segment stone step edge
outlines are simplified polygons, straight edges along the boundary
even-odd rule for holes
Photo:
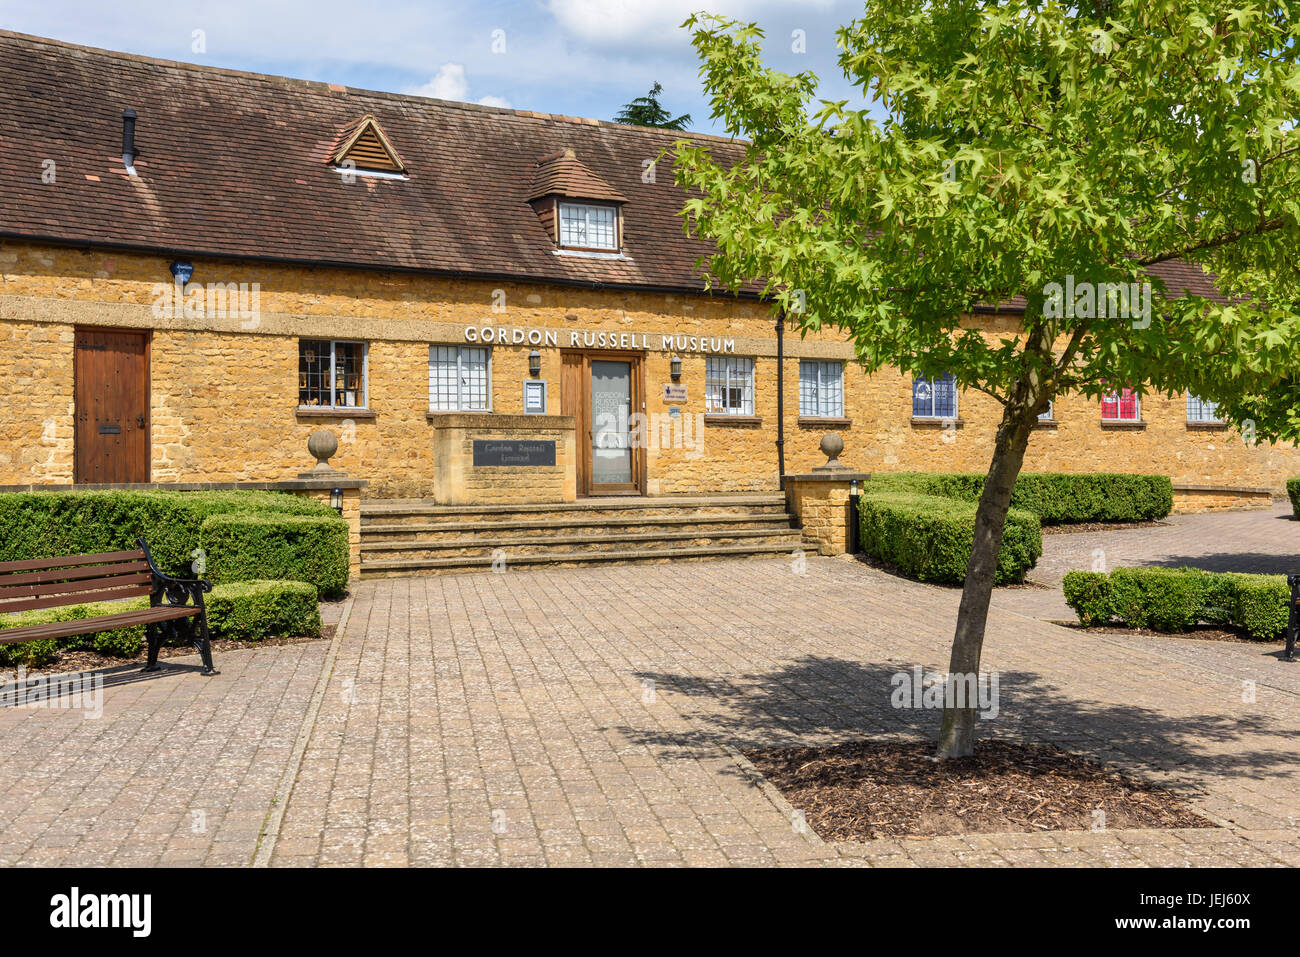
[[[544,543],[568,544],[609,543],[686,540],[701,538],[737,539],[780,536],[801,538],[800,530],[789,528],[776,529],[735,529],[703,531],[630,533],[621,535],[591,534],[571,536],[536,535],[510,539],[470,538],[432,541],[408,540],[379,543],[361,543],[361,553],[423,549],[428,550],[451,548],[491,548]]]
[[[793,550],[787,545],[715,546],[662,550],[636,550],[621,552],[544,552],[509,557],[506,565],[537,564],[552,564],[568,562],[607,562],[702,557],[717,555],[740,556],[766,554],[788,554]],[[363,562],[360,569],[363,575],[368,571],[417,570],[423,568],[488,568],[491,564],[490,558],[483,556],[461,558],[435,559],[422,559],[402,561]],[[816,553],[816,544],[803,542],[803,550]]]
[[[567,528],[589,526],[606,526],[611,527],[641,525],[662,526],[696,524],[735,524],[758,523],[790,525],[791,517],[786,511],[769,513],[714,516],[703,515],[630,517],[605,518],[599,517],[552,519],[543,518],[496,522],[442,523],[424,524],[362,524],[361,531],[363,538],[368,534],[386,534],[424,532],[506,531],[517,528]]]
[[[408,504],[378,505],[376,500],[361,503],[361,515],[424,514],[459,515],[478,513],[491,514],[507,512],[528,513],[558,511],[587,511],[677,508],[726,507],[750,505],[783,505],[787,501],[781,493],[758,493],[753,495],[681,498],[673,496],[647,497],[628,496],[625,500],[614,498],[581,499],[573,502],[451,506],[413,502]]]

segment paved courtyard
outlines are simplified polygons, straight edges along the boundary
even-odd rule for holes
[[[358,585],[336,640],[225,653],[216,679],[177,669],[146,679],[129,669],[109,676],[102,718],[87,721],[78,711],[0,709],[0,864],[417,865],[726,864],[939,865],[1300,865],[1295,795],[1300,792],[1300,666],[1277,661],[1274,648],[1241,644],[1080,634],[1009,610],[1000,596],[991,615],[984,667],[1000,672],[1001,714],[980,728],[988,736],[1057,743],[1167,784],[1224,827],[1214,829],[1011,834],[829,845],[800,829],[781,797],[751,776],[736,749],[881,736],[935,735],[939,713],[890,708],[890,676],[902,669],[945,665],[958,592],[903,581],[848,559],[809,558],[805,567],[785,559],[526,571],[371,581]],[[1296,527],[1264,513],[1253,513],[1252,553],[1280,555]]]

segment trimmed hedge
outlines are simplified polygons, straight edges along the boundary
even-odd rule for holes
[[[1233,626],[1258,639],[1275,639],[1286,631],[1290,591],[1284,575],[1263,575],[1209,572],[1192,568],[1116,568],[1110,574],[1076,571],[1066,573],[1063,584],[1065,599],[1085,626],[1118,619],[1133,627],[1145,627],[1168,632],[1186,631],[1198,623]]]
[[[206,599],[210,629],[213,637],[247,641],[257,641],[269,636],[300,637],[319,635],[322,627],[315,587],[309,583],[296,581],[256,580],[216,585]]]
[[[1172,509],[1172,485],[1169,476],[1128,473],[1022,473],[1018,478],[1011,497],[1011,506],[1036,513],[1043,525],[1095,522],[1143,521],[1164,518]],[[868,487],[883,490],[904,490],[976,503],[982,493],[985,476],[971,473],[885,473],[873,475]]]
[[[902,492],[882,492],[862,496],[859,501],[860,545],[865,552],[889,562],[905,574],[923,581],[960,583],[964,581],[973,545],[976,510],[975,504],[937,496]],[[1042,553],[1040,525],[1037,516],[1019,509],[1010,509],[1007,516],[995,579],[998,584],[1020,581]]]
[[[211,637],[253,641],[273,636],[306,637],[319,635],[321,628],[316,589],[312,584],[298,581],[243,581],[215,586],[205,600]],[[59,651],[92,650],[108,656],[128,658],[137,655],[145,642],[145,625],[69,637],[0,645],[0,667],[40,667],[55,659]],[[120,600],[0,615],[0,634],[5,629],[30,625],[79,620],[149,606],[148,597]]]
[[[204,546],[207,550],[206,578],[214,583],[272,579],[310,582],[323,595],[336,595],[347,586],[349,570],[349,530],[346,522],[331,512],[330,516],[255,514],[214,515],[203,523]]]
[[[303,497],[268,491],[104,491],[0,493],[0,561],[22,561],[67,554],[81,554],[135,549],[137,537],[145,537],[160,568],[170,574],[221,581],[276,578],[311,582],[324,592],[341,592],[347,583],[347,524],[326,504]],[[263,543],[259,553],[277,555],[275,568],[251,568],[241,556],[223,553],[222,548],[237,547],[243,536],[232,536],[221,520],[238,517],[257,518],[273,523],[282,518],[287,522],[276,527],[295,541],[273,550],[266,545],[267,531],[256,537]],[[296,542],[305,526],[292,522],[296,517],[316,521],[315,529],[327,528],[325,550],[334,550],[329,560]],[[195,550],[204,549],[202,570],[193,569]],[[306,564],[297,567],[289,558],[301,554]]]
[[[1300,518],[1300,477],[1288,479],[1286,483],[1286,489],[1292,505],[1294,517]]]

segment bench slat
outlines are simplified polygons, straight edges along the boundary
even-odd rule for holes
[[[7,572],[33,571],[52,568],[111,563],[132,560],[144,560],[144,553],[140,550],[84,555],[71,555],[37,560],[0,562],[0,573]]]
[[[136,585],[131,587],[111,588],[81,592],[71,595],[59,595],[27,598],[13,601],[0,602],[0,613],[16,612],[49,608],[61,607],[150,595],[152,591],[151,585]],[[114,581],[114,579],[105,579],[100,581]]]
[[[150,570],[148,563],[142,559],[138,561],[125,562],[118,564],[102,564],[66,569],[57,569],[14,574],[0,577],[0,585],[6,588],[22,584],[37,584],[76,580],[114,575],[122,575]]]
[[[86,619],[7,629],[0,629],[0,644],[4,644],[50,638],[58,638],[105,631],[147,623],[194,616],[201,610],[194,606],[159,606],[151,608]]]
[[[3,602],[15,599],[70,593],[68,603],[76,603],[82,601],[75,593],[96,590],[108,587],[121,587],[152,582],[152,575],[147,571],[139,573],[97,578],[92,578],[63,582],[9,586],[0,584],[0,611],[8,610]]]

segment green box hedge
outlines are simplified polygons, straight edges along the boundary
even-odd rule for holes
[[[924,581],[959,583],[964,581],[973,543],[977,505],[948,498],[899,491],[863,495],[859,500],[860,546],[866,553],[882,559],[909,576]],[[995,579],[998,584],[1020,581],[1042,553],[1040,525],[1036,515],[1014,508],[1008,511]]]
[[[1142,521],[1163,518],[1173,509],[1172,486],[1169,476],[1129,473],[1022,473],[1018,478],[1011,497],[1011,506],[1036,513],[1044,525],[1096,522]],[[984,476],[970,473],[885,473],[872,476],[867,489],[910,491],[976,503],[983,491]]]
[[[1289,588],[1284,575],[1261,575],[1209,572],[1191,568],[1117,568],[1109,574],[1075,571],[1066,573],[1063,583],[1065,599],[1085,626],[1119,620],[1131,626],[1170,632],[1186,631],[1198,623],[1237,627],[1255,639],[1272,640],[1284,634],[1288,619]]]
[[[0,493],[0,561],[22,561],[68,554],[81,554],[134,549],[137,539],[144,536],[160,569],[182,577],[201,577],[225,581],[236,580],[234,569],[245,569],[244,578],[305,580],[328,592],[339,592],[347,585],[347,525],[327,504],[299,496],[269,491],[239,491],[100,490],[68,492]],[[236,555],[223,554],[221,549],[237,542],[218,522],[234,516],[293,517],[314,518],[331,529],[326,537],[336,553],[331,562],[323,562],[315,553],[306,567],[294,567],[284,556],[308,552],[295,543],[278,550],[279,562],[273,570],[251,568]],[[296,540],[302,527],[291,522],[281,527]],[[212,567],[221,568],[222,579],[211,578]],[[344,571],[341,584],[336,570],[340,563]],[[194,553],[203,549],[201,561]],[[326,564],[334,571],[322,571]]]
[[[212,637],[246,641],[258,641],[270,636],[299,637],[319,635],[322,625],[318,607],[316,587],[307,582],[266,580],[233,582],[215,586],[205,600]]]
[[[1294,517],[1300,518],[1300,477],[1288,479],[1286,483],[1286,489],[1292,505]]]
[[[206,578],[214,583],[274,579],[310,582],[323,595],[336,595],[346,588],[349,571],[349,530],[346,522],[332,512],[328,516],[239,513],[213,516],[203,523],[203,540],[207,555]]]
[[[309,583],[297,581],[245,581],[218,585],[205,598],[210,635],[214,638],[255,641],[270,637],[307,637],[319,635],[321,628],[316,588]],[[60,650],[94,650],[109,656],[129,658],[139,653],[145,641],[145,625],[69,637],[0,645],[0,667],[40,667],[54,660]],[[102,602],[0,615],[0,637],[4,629],[40,624],[78,620],[146,607],[150,599],[141,597],[122,601]]]

